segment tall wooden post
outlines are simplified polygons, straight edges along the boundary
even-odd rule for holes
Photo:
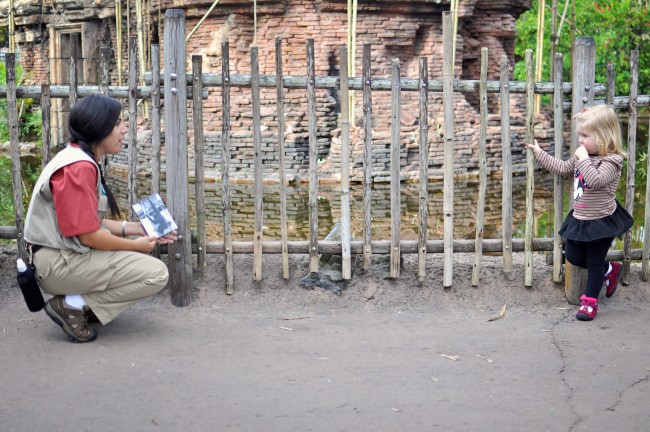
[[[185,67],[186,52],[185,41],[185,18],[182,10],[170,9],[165,12],[164,37],[164,57],[165,143],[167,150],[167,201],[169,209],[178,226],[178,240],[168,247],[171,297],[172,304],[179,306],[189,305],[193,299],[191,247],[188,212],[188,181],[187,128],[187,95]]]
[[[452,30],[452,18],[450,12],[443,12],[443,92],[444,126],[444,164],[443,199],[444,231],[443,235],[444,251],[443,261],[444,265],[443,276],[443,284],[444,288],[451,287],[453,278],[453,231],[454,213],[453,209],[454,185],[454,159],[453,155],[454,145],[454,111],[453,82],[454,74]]]
[[[585,107],[593,104],[593,90],[595,79],[595,62],[596,48],[594,39],[590,37],[579,37],[575,39],[573,47],[572,72],[572,96],[571,115],[572,117],[578,113]],[[567,261],[565,265],[565,294],[570,304],[578,304],[581,295],[584,293],[587,273],[585,269],[573,266]],[[571,149],[570,153],[573,154],[578,145],[575,121],[571,120]],[[569,201],[570,207],[573,208],[573,195],[570,194]]]

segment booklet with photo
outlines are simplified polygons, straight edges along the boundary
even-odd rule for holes
[[[132,205],[133,209],[138,216],[145,230],[149,236],[154,236],[159,238],[177,229],[177,225],[173,219],[169,211],[158,193],[149,196],[137,202]]]

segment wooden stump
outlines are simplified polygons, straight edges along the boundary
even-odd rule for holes
[[[587,269],[571,265],[570,263],[566,262],[565,265],[565,295],[569,303],[573,305],[579,305],[580,301],[580,298],[585,291],[587,280]]]

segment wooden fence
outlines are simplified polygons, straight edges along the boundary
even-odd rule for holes
[[[638,95],[638,50],[631,53],[630,96],[614,96],[614,70],[609,68],[607,86],[595,83],[595,45],[592,37],[577,38],[573,57],[574,82],[562,82],[562,54],[556,54],[554,82],[533,82],[532,50],[526,52],[527,81],[510,82],[508,58],[501,60],[499,81],[487,81],[487,48],[482,48],[480,80],[455,80],[453,74],[452,22],[450,12],[443,13],[443,80],[428,79],[426,57],[419,60],[419,78],[402,78],[398,60],[391,62],[391,79],[371,78],[370,45],[363,46],[362,77],[349,77],[346,48],[341,48],[340,76],[315,77],[314,42],[306,41],[306,76],[283,76],[282,41],[276,38],[276,75],[260,75],[257,48],[251,47],[251,74],[230,74],[228,42],[222,44],[222,74],[203,74],[201,56],[192,56],[192,72],[185,71],[185,19],[181,10],[167,10],[164,25],[164,73],[161,77],[159,47],[152,46],[152,71],[147,74],[146,85],[137,86],[138,60],[135,37],[130,40],[129,86],[110,86],[108,82],[108,49],[101,50],[101,77],[99,86],[77,86],[74,59],[78,43],[73,39],[69,85],[16,86],[14,55],[6,54],[7,86],[0,89],[0,96],[8,100],[16,227],[0,227],[0,238],[17,238],[21,255],[24,251],[21,176],[16,98],[40,98],[43,115],[43,165],[50,159],[50,98],[69,98],[71,108],[79,97],[98,93],[129,100],[128,185],[128,205],[136,201],[137,143],[137,100],[151,100],[152,152],[152,192],[160,191],[161,98],[165,99],[164,127],[167,162],[166,181],[168,206],[178,225],[179,240],[167,249],[172,303],[181,307],[192,302],[192,253],[196,254],[199,268],[205,266],[206,253],[224,254],[226,293],[234,293],[233,253],[253,253],[254,280],[262,280],[262,254],[282,254],[282,275],[289,279],[288,254],[309,254],[309,272],[319,272],[319,254],[341,254],[343,279],[351,279],[352,255],[363,255],[364,268],[371,266],[373,254],[390,254],[390,277],[399,278],[401,254],[418,254],[418,280],[426,280],[426,254],[443,253],[443,287],[453,286],[453,252],[475,252],[472,285],[479,285],[482,252],[502,252],[504,272],[513,272],[512,252],[525,252],[524,286],[533,286],[532,251],[553,251],[553,281],[562,282],[561,238],[533,238],[534,161],[531,150],[527,150],[526,171],[526,226],[524,240],[512,238],[512,175],[509,105],[510,93],[526,94],[526,143],[533,143],[534,94],[553,94],[555,155],[562,158],[564,113],[575,114],[590,105],[604,103],[629,112],[629,156],[625,207],[633,215],[637,107],[650,105],[649,95]],[[475,240],[455,240],[453,230],[454,92],[478,93],[480,104],[479,184]],[[230,193],[230,93],[232,87],[251,87],[252,98],[254,155],[255,223],[253,242],[232,241]],[[338,89],[341,96],[341,241],[326,241],[318,239],[318,149],[316,135],[316,89]],[[284,161],[284,88],[306,89],[309,126],[309,239],[302,241],[287,241],[286,184]],[[390,90],[392,111],[390,161],[391,207],[391,239],[372,239],[370,206],[372,170],[372,92]],[[419,92],[419,137],[419,240],[400,240],[400,96],[403,91]],[[203,170],[204,143],[202,102],[208,86],[222,88],[221,183],[224,235],[223,242],[206,242]],[[260,87],[277,88],[278,149],[281,207],[281,240],[262,241],[263,204],[260,105]],[[442,92],[444,116],[444,154],[443,241],[427,239],[427,213],[428,97],[430,92]],[[483,239],[483,219],[486,190],[487,93],[500,93],[503,177],[502,190],[502,239]],[[351,241],[349,174],[350,136],[348,93],[359,90],[363,95],[364,143],[363,239]],[[642,280],[648,280],[650,235],[650,182],[646,190],[643,249],[632,251],[630,233],[625,236],[624,249],[609,251],[609,259],[624,260],[623,284],[629,281],[630,260],[642,260]],[[195,146],[196,244],[192,245],[188,212],[188,97],[191,101]],[[567,265],[566,282],[568,301],[577,302],[582,277]],[[554,186],[554,233],[563,220],[562,182],[557,177]],[[577,147],[576,134],[571,124],[571,150]],[[572,101],[563,101],[568,94]]]

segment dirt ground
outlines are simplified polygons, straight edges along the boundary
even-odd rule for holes
[[[305,290],[298,283],[308,272],[308,257],[291,256],[291,280],[282,280],[280,256],[266,257],[263,282],[252,282],[252,256],[235,255],[235,295],[225,296],[222,256],[209,256],[207,271],[195,274],[196,301],[185,309],[171,306],[168,291],[138,304],[104,327],[98,326],[99,338],[90,344],[72,344],[44,313],[29,313],[15,281],[15,250],[5,247],[0,252],[0,431],[228,431],[513,431],[650,431],[650,283],[640,281],[640,264],[633,264],[630,284],[620,288],[612,299],[602,299],[597,319],[588,323],[575,321],[575,307],[567,304],[561,287],[551,283],[552,269],[541,254],[534,255],[534,288],[523,287],[523,254],[515,254],[515,272],[508,278],[501,271],[501,257],[484,257],[480,287],[470,287],[473,255],[454,255],[454,287],[442,288],[442,255],[429,256],[427,283],[418,284],[416,256],[407,255],[398,281],[386,279],[388,264],[377,264],[369,273],[357,269],[348,288],[339,295],[320,288]],[[505,317],[490,321],[505,307]]]

